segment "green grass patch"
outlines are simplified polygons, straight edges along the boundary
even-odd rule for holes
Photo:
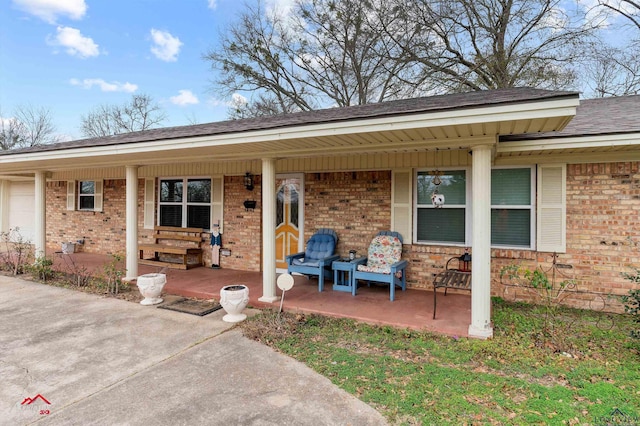
[[[267,311],[242,323],[244,334],[304,363],[339,386],[377,409],[393,424],[595,424],[606,420],[616,408],[640,423],[640,361],[638,340],[628,335],[634,324],[628,315],[614,315],[567,309],[559,316],[564,325],[571,323],[571,332],[561,338],[560,346],[546,344],[537,331],[542,324],[540,307],[521,304],[511,304],[497,300],[493,306],[494,338],[487,340],[456,338],[424,332],[369,325],[351,320]]]

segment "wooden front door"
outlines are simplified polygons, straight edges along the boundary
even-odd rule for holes
[[[282,270],[287,270],[286,256],[290,254],[296,253],[301,250],[302,227],[302,177],[294,176],[288,176],[286,177],[276,177],[276,183],[277,187],[276,198],[276,268]]]

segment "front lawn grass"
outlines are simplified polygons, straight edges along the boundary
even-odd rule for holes
[[[494,338],[487,340],[468,339],[366,324],[348,320],[301,314],[266,311],[242,323],[244,334],[304,363],[336,384],[377,409],[393,424],[571,424],[640,424],[640,341],[629,336],[634,324],[629,316],[563,309],[558,319],[563,335],[552,339],[541,336],[543,309],[539,307],[493,300]]]

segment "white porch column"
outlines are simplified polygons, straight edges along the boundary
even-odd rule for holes
[[[263,263],[263,293],[259,300],[265,302],[271,303],[277,300],[276,291],[276,257],[275,253],[276,249],[275,237],[276,217],[276,188],[275,159],[262,159],[262,227],[263,251],[262,255]]]
[[[36,258],[44,257],[46,254],[46,178],[46,172],[42,171],[35,172],[35,181],[34,226],[34,242]]]
[[[484,338],[488,338],[494,336],[491,320],[491,176],[492,146],[486,145],[472,147],[472,268],[471,323],[468,331],[470,336]]]
[[[138,277],[138,210],[138,166],[126,166],[126,279],[132,279]]]
[[[9,197],[10,181],[2,179],[4,180],[0,180],[0,232],[9,232]]]

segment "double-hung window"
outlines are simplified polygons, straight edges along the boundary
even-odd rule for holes
[[[535,209],[534,180],[534,174],[531,167],[524,168],[497,168],[492,170],[491,179],[491,245],[496,246],[520,248],[533,248],[532,243],[535,239],[534,220]]]
[[[96,189],[96,185],[95,181],[79,181],[78,188],[78,210],[94,210],[95,204]]]
[[[78,181],[73,180],[67,181],[66,200],[66,209],[70,211],[76,210],[81,211],[89,211],[100,212],[103,208],[103,180],[88,180]]]
[[[463,245],[467,243],[467,206],[468,182],[466,170],[449,170],[437,174],[440,181],[440,185],[435,185],[436,174],[429,171],[419,171],[417,175],[416,196],[416,233],[417,241],[423,243]],[[436,189],[445,196],[445,204],[439,208],[434,207],[431,200],[432,195]]]
[[[169,179],[160,179],[159,190],[159,207],[158,211],[159,219],[160,226],[191,227],[207,229],[211,229],[211,179],[207,178],[173,178]]]
[[[473,213],[471,199],[470,170],[463,169],[443,171],[437,174],[441,183],[435,186],[436,174],[432,171],[421,171],[417,172],[416,189],[415,235],[418,243],[449,245],[471,245],[470,218]],[[534,169],[530,167],[521,168],[494,168],[491,173],[491,245],[495,247],[533,248],[535,239],[535,182]],[[431,201],[432,195],[436,190],[446,198],[443,207],[435,208]]]

